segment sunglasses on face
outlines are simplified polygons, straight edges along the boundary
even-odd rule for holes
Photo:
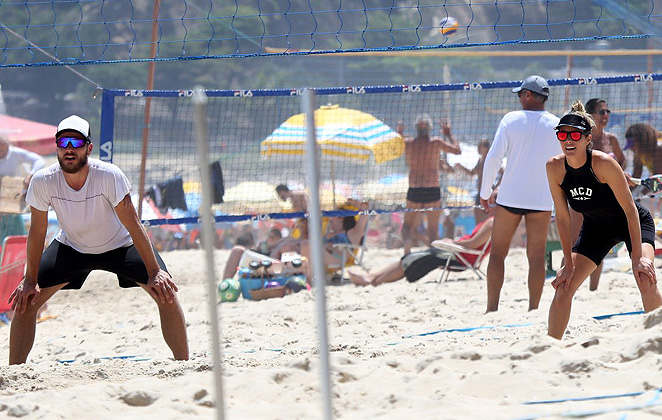
[[[609,115],[611,112],[611,110],[607,109],[602,109],[598,111],[597,114],[602,115],[606,115],[604,114]]]
[[[557,131],[556,134],[558,140],[561,141],[565,141],[568,139],[568,135],[572,141],[579,141],[584,133],[585,132],[579,131]]]
[[[63,148],[67,148],[69,144],[70,145],[74,148],[79,148],[83,146],[84,146],[87,141],[88,140],[71,137],[62,137],[58,139],[56,139],[56,143],[58,147]]]

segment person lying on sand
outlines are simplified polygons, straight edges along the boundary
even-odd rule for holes
[[[413,252],[405,255],[399,262],[395,262],[373,273],[361,273],[353,269],[348,270],[350,279],[354,284],[362,286],[369,285],[377,286],[384,283],[396,281],[406,277],[409,282],[415,282],[436,268],[445,266],[450,253],[433,247],[421,251]],[[470,249],[480,249],[491,237],[493,222],[494,217],[490,216],[487,220],[475,227],[471,234],[454,240],[443,239]],[[475,262],[477,256],[472,254],[462,254],[469,263]],[[464,266],[456,261],[451,261],[451,266],[457,265]]]

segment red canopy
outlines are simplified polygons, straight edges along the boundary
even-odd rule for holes
[[[9,139],[12,145],[43,155],[47,155],[55,153],[55,134],[57,130],[56,126],[10,116],[0,115],[0,133],[6,135]]]

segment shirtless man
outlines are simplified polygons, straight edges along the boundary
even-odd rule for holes
[[[290,190],[288,186],[284,184],[281,184],[276,187],[276,191],[279,197],[283,201],[287,201],[288,197],[292,204],[293,212],[307,212],[307,201],[305,193],[298,191],[294,191]]]
[[[404,126],[401,121],[396,128],[397,132],[404,137],[405,145],[405,155],[407,164],[410,170],[409,177],[409,188],[407,194],[407,209],[441,208],[440,180],[440,170],[444,162],[439,158],[442,152],[457,154],[461,153],[460,145],[452,135],[450,123],[446,122],[442,123],[442,132],[448,143],[439,137],[429,135],[433,129],[433,124],[428,114],[417,116],[415,121],[416,137],[412,138],[403,136]],[[423,216],[421,212],[414,211],[405,213],[402,231],[405,255],[411,252],[411,236],[420,224]],[[438,236],[438,227],[441,210],[425,212],[427,218],[428,237],[427,242],[428,247]]]

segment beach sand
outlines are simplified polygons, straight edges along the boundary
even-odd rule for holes
[[[403,419],[426,418],[451,419],[486,419],[559,418],[591,413],[595,419],[652,419],[662,417],[662,406],[656,389],[662,388],[662,311],[644,315],[621,315],[598,320],[593,316],[639,311],[643,307],[625,255],[609,261],[597,292],[589,292],[587,282],[577,294],[566,337],[560,342],[546,336],[547,314],[553,290],[548,279],[539,311],[527,312],[526,263],[524,249],[514,248],[507,260],[506,280],[498,313],[484,314],[486,285],[469,272],[451,274],[450,281],[438,285],[438,269],[414,284],[402,281],[376,287],[330,286],[326,288],[333,416],[340,419]],[[47,314],[57,317],[38,323],[35,345],[26,365],[0,367],[0,416],[34,419],[215,419],[214,383],[203,251],[176,251],[162,254],[180,290],[179,295],[187,321],[191,355],[190,361],[174,361],[162,338],[156,306],[142,289],[121,290],[110,273],[94,272],[80,292],[61,291],[50,301]],[[282,298],[257,302],[244,300],[218,305],[220,317],[225,419],[323,419],[316,306],[312,293],[305,291]],[[400,258],[401,250],[368,250],[366,268],[375,269]],[[0,359],[7,363],[9,326],[4,325]],[[217,275],[221,275],[227,251],[215,252]]]

